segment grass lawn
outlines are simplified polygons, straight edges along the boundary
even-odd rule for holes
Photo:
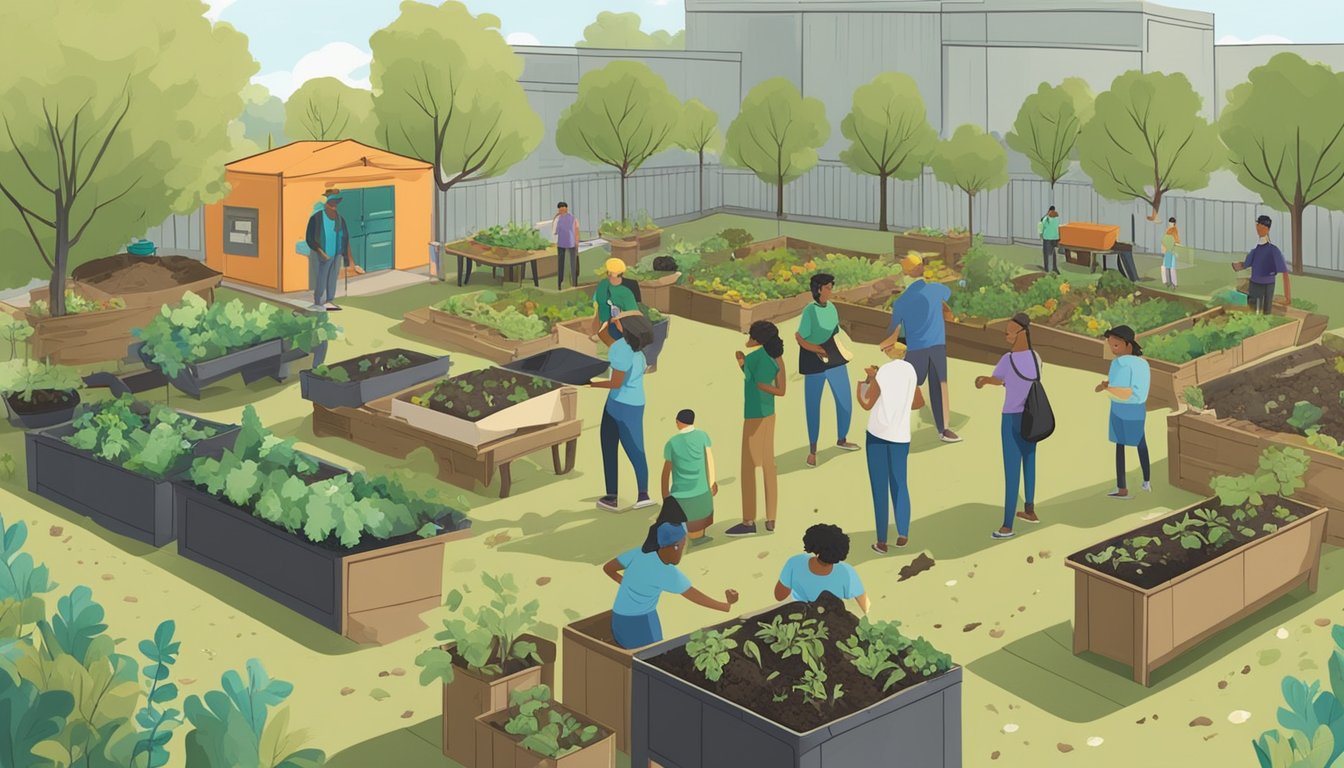
[[[908,633],[924,635],[966,668],[963,742],[967,765],[1088,765],[1252,765],[1251,739],[1274,724],[1282,676],[1322,677],[1334,643],[1317,618],[1344,622],[1344,551],[1326,548],[1317,594],[1301,589],[1155,673],[1151,689],[1133,683],[1127,669],[1070,652],[1074,578],[1062,561],[1072,552],[1199,498],[1168,486],[1164,410],[1149,415],[1154,492],[1123,503],[1103,498],[1114,482],[1112,448],[1106,440],[1106,400],[1095,392],[1096,374],[1046,366],[1046,380],[1060,427],[1038,455],[1038,526],[1020,525],[1017,538],[997,543],[988,535],[1000,524],[1002,485],[999,421],[1002,392],[974,390],[973,379],[989,367],[951,360],[953,425],[966,442],[949,446],[936,441],[926,411],[919,415],[910,458],[914,515],[910,548],[882,558],[870,552],[874,523],[863,455],[823,450],[817,469],[807,469],[801,378],[795,374],[777,413],[781,508],[777,532],[732,541],[721,533],[741,513],[737,463],[741,424],[741,383],[733,357],[742,335],[676,318],[658,372],[647,378],[646,444],[655,485],[676,410],[691,407],[716,444],[721,490],[711,539],[691,546],[682,569],[703,592],[741,591],[740,613],[765,608],[783,560],[801,550],[801,533],[814,522],[835,522],[852,535],[851,562],[858,568],[879,619],[899,619]],[[414,660],[433,630],[384,647],[358,647],[226,578],[177,556],[173,545],[157,550],[117,536],[23,489],[23,433],[0,428],[0,453],[13,455],[20,469],[0,482],[0,507],[7,521],[23,519],[32,529],[27,551],[49,566],[63,593],[79,583],[92,586],[114,635],[138,643],[162,618],[176,619],[183,652],[173,674],[186,696],[216,686],[221,673],[258,656],[273,676],[295,683],[291,719],[342,768],[452,765],[438,752],[440,691],[419,686]],[[604,394],[586,389],[579,397],[584,426],[575,473],[557,479],[544,452],[515,465],[513,496],[499,501],[487,488],[464,494],[471,506],[474,536],[447,546],[444,587],[479,586],[479,571],[514,573],[527,598],[540,599],[543,634],[556,640],[564,623],[610,608],[615,589],[599,569],[607,559],[639,543],[652,516],[643,512],[605,513],[593,507],[603,488],[597,430]],[[427,449],[399,462],[336,438],[316,438],[295,377],[286,383],[229,381],[211,388],[199,403],[174,393],[172,404],[213,419],[235,422],[247,402],[278,433],[337,463],[402,474],[419,487],[438,486]],[[461,290],[448,283],[343,301],[346,338],[332,346],[329,361],[392,345],[434,351],[395,328],[402,314]],[[786,223],[783,233],[864,251],[890,250],[890,234]],[[665,633],[672,638],[724,617],[670,597],[660,608]],[[774,221],[718,216],[669,229],[691,240],[737,225],[765,238],[777,233]],[[1344,291],[1338,284],[1304,277],[1295,293],[1329,308]],[[1181,274],[1183,290],[1217,289],[1223,268],[1211,261]],[[901,582],[898,572],[923,551],[937,562],[932,569]],[[876,348],[860,345],[851,371],[881,360]],[[482,367],[485,361],[454,353],[454,373]],[[999,251],[1027,264],[1037,255],[1034,248],[1002,247]],[[834,440],[834,414],[823,405],[823,445]],[[622,500],[634,501],[633,475],[623,462]],[[591,275],[606,254],[586,253],[583,273]],[[849,436],[861,442],[866,415],[858,411]],[[1228,722],[1236,709],[1252,713],[1243,725]],[[174,765],[183,765],[181,741],[173,740]],[[786,339],[796,330],[796,319],[780,326]],[[1202,716],[1213,725],[1191,727]]]

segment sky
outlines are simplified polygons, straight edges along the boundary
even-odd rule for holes
[[[355,86],[368,87],[368,36],[397,17],[400,0],[207,0],[210,19],[227,21],[249,37],[253,56],[262,64],[256,80],[284,99],[307,79],[331,75]],[[502,20],[502,31],[512,43],[569,46],[583,37],[583,28],[602,10],[639,13],[645,31],[664,28],[673,31],[684,28],[684,0],[466,0],[473,13],[491,12]],[[1344,15],[1337,10],[1342,0],[1167,0],[1166,5],[1214,12],[1215,35],[1220,43],[1255,42],[1344,43]]]

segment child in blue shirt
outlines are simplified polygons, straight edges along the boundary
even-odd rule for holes
[[[802,602],[815,602],[823,591],[841,599],[855,599],[862,612],[867,615],[870,603],[856,570],[844,561],[849,553],[850,539],[837,525],[817,524],[808,528],[803,537],[804,553],[793,556],[784,565],[774,590],[775,600],[791,599]]]
[[[1149,453],[1145,435],[1146,403],[1150,388],[1151,374],[1149,364],[1142,357],[1142,350],[1130,326],[1120,325],[1105,332],[1104,338],[1114,356],[1107,379],[1097,385],[1096,392],[1105,392],[1112,397],[1108,425],[1108,439],[1115,444],[1117,483],[1116,489],[1107,495],[1112,498],[1123,500],[1132,498],[1126,487],[1125,446],[1137,447],[1143,478],[1142,488],[1151,492]]]

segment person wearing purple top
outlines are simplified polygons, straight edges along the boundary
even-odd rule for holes
[[[1275,277],[1282,274],[1284,286],[1284,304],[1291,304],[1291,289],[1288,271],[1282,251],[1268,239],[1272,223],[1271,217],[1262,214],[1256,221],[1256,226],[1259,242],[1249,253],[1245,261],[1235,262],[1232,266],[1234,271],[1251,270],[1248,292],[1248,303],[1251,309],[1262,314],[1270,314],[1274,301]]]
[[[1002,356],[990,376],[977,377],[974,384],[978,390],[987,385],[1004,386],[1005,394],[1001,423],[1005,480],[1003,527],[992,533],[993,538],[1004,539],[1014,536],[1013,525],[1016,518],[1031,523],[1041,522],[1034,511],[1036,444],[1022,437],[1023,411],[1032,382],[1040,378],[1041,360],[1032,348],[1030,340],[1030,319],[1025,313],[1018,313],[1007,324],[1005,338],[1010,351]],[[1024,511],[1016,511],[1020,479],[1024,483],[1025,499]]]
[[[578,287],[579,261],[578,248],[579,234],[579,224],[575,216],[569,212],[568,204],[562,201],[557,204],[557,213],[553,221],[553,232],[556,238],[558,262],[557,273],[557,289],[562,289],[565,275],[566,258],[568,255],[571,265],[571,287]]]

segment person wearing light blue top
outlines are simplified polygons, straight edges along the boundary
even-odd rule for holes
[[[815,602],[824,591],[842,600],[854,599],[865,615],[871,605],[856,570],[844,561],[849,553],[850,539],[837,525],[817,524],[808,528],[803,537],[804,553],[793,556],[785,563],[774,589],[775,600],[791,599],[802,602]]]
[[[1114,358],[1109,369],[1108,378],[1097,385],[1095,392],[1104,392],[1111,396],[1108,430],[1108,438],[1115,446],[1117,484],[1115,490],[1107,494],[1111,498],[1124,500],[1132,497],[1127,488],[1125,449],[1127,445],[1137,448],[1143,478],[1142,489],[1151,492],[1151,476],[1149,455],[1145,432],[1146,404],[1150,388],[1151,374],[1149,364],[1142,357],[1142,349],[1136,340],[1134,330],[1124,324],[1106,331],[1104,338]]]
[[[718,601],[697,590],[677,566],[681,562],[686,542],[686,526],[668,522],[655,522],[650,531],[651,542],[625,552],[603,565],[604,572],[620,585],[612,610],[612,635],[619,646],[629,649],[639,648],[662,641],[663,636],[657,610],[662,593],[680,594],[700,606],[726,612],[739,600],[736,590],[725,590],[725,601]]]
[[[312,213],[307,224],[303,245],[310,262],[309,278],[314,297],[313,309],[321,311],[334,311],[342,309],[333,303],[343,260],[357,274],[364,272],[353,261],[348,230],[345,220],[338,210],[342,199],[339,190],[331,189],[324,193],[325,202]]]
[[[653,343],[652,324],[638,311],[621,313],[602,329],[601,337],[608,346],[608,359],[611,370],[611,379],[592,381],[590,387],[610,389],[604,410],[599,433],[604,466],[605,494],[597,502],[598,508],[608,511],[620,511],[618,496],[618,448],[623,448],[635,471],[638,494],[634,509],[640,509],[656,505],[648,493],[649,475],[643,435],[643,418],[645,406],[643,383],[647,362],[643,350]],[[608,328],[613,327],[621,338],[613,338]]]
[[[951,296],[949,287],[941,283],[929,283],[924,279],[925,267],[922,257],[912,254],[904,259],[907,273],[916,279],[900,293],[893,303],[887,339],[879,344],[882,349],[888,349],[899,341],[898,329],[904,328],[906,348],[905,360],[915,368],[919,385],[928,384],[930,404],[936,432],[942,442],[956,443],[962,440],[949,426],[950,406],[945,322],[952,317],[947,303]]]

